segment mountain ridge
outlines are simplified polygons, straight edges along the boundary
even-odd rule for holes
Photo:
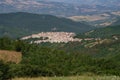
[[[23,12],[19,12],[17,13],[12,13],[0,14],[0,30],[1,36],[6,35],[17,37],[20,37],[20,35],[25,36],[36,33],[50,31],[60,31],[75,32],[79,33],[87,31],[92,29],[94,27],[92,27],[88,25],[83,23],[77,22],[72,21],[72,20],[61,17],[58,17],[50,15],[35,14]],[[15,34],[16,33],[18,34]]]
[[[110,1],[106,1],[106,2],[102,0],[103,1],[99,0],[99,1],[93,1],[95,0],[91,1],[87,0],[88,1],[79,0],[73,1],[75,0],[70,1],[72,0],[66,2],[62,1],[52,0],[47,0],[43,1],[43,0],[38,1],[32,0],[24,0],[26,1],[22,0],[1,0],[0,3],[0,11],[1,11],[0,13],[13,12],[28,12],[32,13],[45,14],[50,14],[60,16],[70,16],[90,14],[101,13],[113,11],[117,11],[120,10],[120,4],[119,2],[114,0],[113,2],[112,0],[112,4]],[[102,2],[98,2],[100,1],[101,1]]]

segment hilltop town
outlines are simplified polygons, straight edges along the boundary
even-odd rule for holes
[[[62,43],[75,42],[90,41],[90,43],[85,44],[84,47],[92,47],[98,44],[101,44],[105,42],[109,42],[114,40],[118,40],[118,37],[117,36],[113,36],[112,39],[103,38],[105,39],[97,38],[75,38],[76,34],[72,32],[43,32],[36,34],[32,34],[32,35],[21,38],[21,40],[29,40],[31,44],[34,43],[38,44],[43,43],[49,42],[50,43]],[[89,32],[84,35],[90,34],[90,32]],[[91,32],[93,32],[92,30]]]
[[[37,39],[35,41],[31,41],[31,43],[40,43],[45,42],[56,43],[60,43],[64,42],[62,43],[75,42],[76,41],[81,42],[82,39],[74,38],[72,37],[76,36],[76,34],[72,32],[43,32],[36,34],[32,34],[32,35],[21,38],[21,40],[33,39]]]

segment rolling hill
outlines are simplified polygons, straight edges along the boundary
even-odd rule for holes
[[[88,32],[82,35],[77,35],[77,37],[82,37],[80,36],[87,37],[94,37],[97,38],[95,37],[100,38],[106,38],[114,36],[112,35],[117,35],[115,36],[120,35],[120,25],[116,25],[118,26],[110,26],[103,28],[99,28]]]
[[[50,15],[43,15],[28,13],[22,12],[19,12],[15,13],[10,13],[0,14],[0,36],[2,36],[6,35],[12,37],[18,37],[25,36],[31,34],[40,32],[53,31],[63,31],[72,32],[81,33],[92,29],[93,27],[90,26],[86,24],[78,22],[75,22],[71,20],[65,18],[57,17]]]
[[[114,75],[119,76],[120,74],[120,57],[120,38],[117,40],[110,38],[105,37],[105,39],[101,38],[101,40],[106,40],[104,39],[108,40],[102,43],[101,44],[100,40],[93,40],[87,41],[83,40],[82,42],[77,42],[61,43],[57,44],[55,43],[51,43],[35,44],[29,44],[23,41],[17,40],[12,40],[8,38],[5,37],[0,39],[1,45],[0,49],[5,50],[13,50],[20,51],[22,54],[22,59],[21,63],[12,65],[10,63],[11,68],[10,69],[11,73],[9,74],[13,74],[16,77],[33,77],[46,76],[50,76],[50,77],[55,75],[58,76],[65,75],[63,76],[79,75],[84,75],[88,74],[93,75]],[[96,36],[93,34],[97,34],[97,37],[99,37],[104,34],[106,36],[110,35],[109,36],[117,34],[118,36],[120,33],[120,27],[118,26],[110,26],[112,27],[100,28],[102,29],[97,29],[91,32],[89,32],[89,36],[90,35]],[[86,45],[88,45],[92,43],[94,43],[97,41],[99,43],[91,47],[86,47]],[[9,55],[13,55],[11,54],[9,53]],[[1,70],[4,68],[0,68]],[[6,75],[6,74],[7,73],[3,74]]]

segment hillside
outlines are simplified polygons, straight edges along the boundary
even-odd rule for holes
[[[9,64],[10,66],[9,70],[10,70],[9,74],[15,75],[12,77],[31,77],[50,76],[48,77],[57,76],[62,76],[81,75],[113,75],[120,76],[120,57],[120,33],[119,29],[120,30],[119,26],[110,26],[112,27],[100,28],[102,29],[97,29],[93,31],[84,34],[95,37],[96,38],[88,38],[90,37],[83,35],[86,37],[81,39],[83,40],[80,42],[74,42],[62,43],[64,42],[58,43],[49,43],[49,42],[37,44],[29,44],[28,42],[19,40],[13,40],[6,37],[1,38],[0,41],[0,49],[3,50],[9,50],[18,51],[22,53],[22,59],[20,63],[18,64]],[[4,72],[2,67],[0,67],[0,71]],[[117,37],[117,39],[112,36],[110,35],[113,35]],[[44,34],[46,35],[46,33],[41,33],[39,33],[43,35]],[[9,53],[9,55],[14,56],[13,54]],[[36,37],[35,33],[32,37]],[[104,36],[103,36],[103,32],[106,35]],[[5,72],[3,75],[7,75]],[[95,34],[95,33],[100,33],[96,35]],[[6,58],[5,60],[9,59],[10,58]],[[105,38],[101,38],[99,37],[103,37]],[[98,37],[100,38],[99,40]],[[39,38],[34,38],[37,39]]]
[[[120,59],[119,61],[120,53],[120,44],[119,40],[110,40],[109,42],[101,43],[91,47],[85,47],[85,45],[90,44],[93,42],[91,41],[73,42],[70,42],[66,44],[64,43],[55,44],[53,43],[37,44],[31,44],[25,43],[23,40],[22,42],[17,40],[9,40],[5,38],[1,38],[0,41],[1,42],[3,43],[1,47],[0,48],[5,50],[6,49],[15,50],[19,50],[22,54],[22,59],[21,63],[11,66],[10,70],[12,71],[11,74],[14,74],[15,77],[31,77],[50,76],[62,76],[81,75],[87,74],[94,75],[120,75]],[[9,47],[7,46],[8,44],[9,46]]]
[[[14,37],[18,37],[25,36],[31,34],[40,32],[53,31],[61,31],[74,32],[81,33],[89,30],[93,28],[92,27],[86,24],[78,22],[75,22],[71,20],[65,18],[57,17],[50,15],[41,15],[29,13],[17,12],[19,13],[12,13],[0,14],[0,36],[9,35],[7,36]]]
[[[106,38],[114,36],[112,35],[117,35],[115,36],[120,35],[120,26],[119,25],[117,26],[110,26],[103,28],[99,28],[88,32],[83,34],[78,35],[75,37],[87,37],[100,38]]]
[[[120,25],[120,15],[117,19],[112,25]]]

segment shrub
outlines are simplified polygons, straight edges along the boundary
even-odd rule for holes
[[[0,61],[0,80],[10,80],[12,77],[10,72],[10,68],[8,63],[4,63],[3,61]]]

